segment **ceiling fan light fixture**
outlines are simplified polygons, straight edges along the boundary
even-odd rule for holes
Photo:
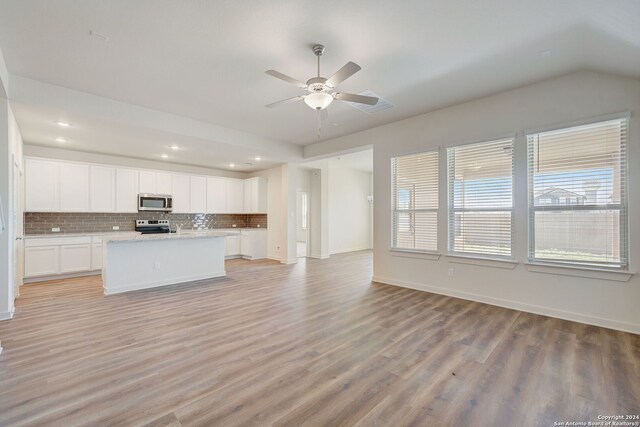
[[[334,98],[330,94],[323,92],[316,93],[312,93],[304,97],[304,102],[310,107],[316,110],[321,110],[325,108],[330,105]]]

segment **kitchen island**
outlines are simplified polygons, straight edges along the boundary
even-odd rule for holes
[[[204,231],[200,232],[183,232],[179,234],[143,234],[116,236],[103,240],[103,265],[102,274],[104,293],[108,295],[119,293],[211,278],[225,276],[225,237],[230,233],[218,231]]]

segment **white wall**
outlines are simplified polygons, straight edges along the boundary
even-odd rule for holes
[[[0,98],[8,98],[9,88],[9,73],[6,66],[3,55],[2,51],[0,49]]]
[[[253,176],[261,176],[267,178],[267,230],[267,258],[281,261],[281,251],[282,243],[281,239],[283,235],[282,223],[280,219],[282,215],[281,196],[281,187],[282,183],[281,172],[281,168],[279,167],[257,172],[250,175]]]
[[[336,159],[328,159],[329,181],[328,216],[329,220],[329,250],[330,254],[370,249],[370,206],[367,200],[370,190],[371,173],[348,168],[342,165],[340,160]]]
[[[307,242],[307,231],[302,228],[301,201],[302,199],[301,192],[307,193],[307,208],[309,209],[310,176],[311,172],[310,169],[302,168],[298,168],[297,191],[298,193],[296,199],[296,209],[297,213],[296,218],[296,240],[299,242]]]
[[[530,271],[524,263],[527,258],[527,195],[525,130],[581,121],[626,111],[631,113],[628,148],[630,188],[629,201],[630,271],[635,272],[640,268],[640,195],[635,189],[640,179],[640,81],[605,74],[583,71],[559,77],[347,136],[306,147],[304,156],[313,157],[372,144],[374,148],[374,278],[378,281],[435,292],[608,327],[640,333],[640,274],[636,274],[627,282],[580,277]],[[434,259],[399,256],[389,251],[391,240],[390,157],[397,155],[510,135],[516,133],[514,154],[516,166],[514,179],[515,201],[515,256],[519,264],[513,269],[496,268],[484,263],[477,265],[453,263],[454,259],[446,256]],[[441,191],[438,234],[440,251],[446,254],[446,191]],[[446,162],[441,158],[440,189],[446,188]],[[449,268],[454,268],[454,277],[447,277]]]
[[[290,164],[285,164],[278,167],[250,174],[250,177],[259,176],[266,177],[268,181],[267,210],[267,225],[268,229],[267,236],[267,257],[285,263],[292,263],[297,261],[296,251],[295,230],[296,219],[295,210],[295,202],[297,175],[297,167]]]
[[[310,171],[309,214],[309,222],[310,226],[309,235],[309,254],[311,257],[321,259],[329,257],[329,237],[327,212],[328,208],[328,162],[324,161],[323,167],[319,169],[313,169]]]

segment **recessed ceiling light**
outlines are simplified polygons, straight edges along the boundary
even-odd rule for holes
[[[71,126],[70,123],[61,121],[58,121],[55,123],[61,127],[69,127]]]
[[[235,166],[235,164],[234,163],[230,163],[229,166],[229,167],[234,168]]]
[[[169,157],[167,154],[164,153],[160,155],[161,158],[166,159]]]
[[[175,151],[179,150],[181,148],[177,145],[172,145],[170,146],[169,147],[169,148]]]
[[[261,157],[257,156],[255,157],[255,161],[261,161]]]
[[[57,142],[61,143],[65,143],[68,141],[65,138],[59,137],[54,140]]]

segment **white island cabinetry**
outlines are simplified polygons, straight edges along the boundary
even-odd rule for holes
[[[207,231],[175,234],[139,235],[104,239],[103,244],[103,263],[102,276],[105,295],[155,287],[225,276],[225,239],[228,233],[217,231]]]

